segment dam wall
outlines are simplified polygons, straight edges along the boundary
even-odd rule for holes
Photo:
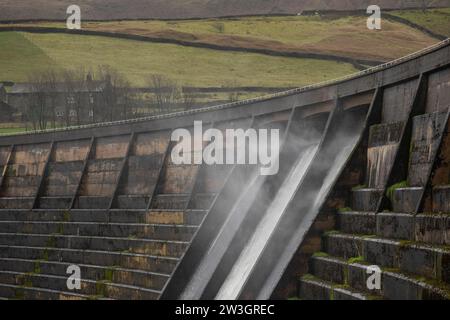
[[[450,46],[448,40],[424,51],[344,79],[232,104],[135,120],[0,137],[0,297],[40,299],[157,299],[190,297],[214,299],[227,279],[232,284],[232,269],[251,234],[255,233],[266,209],[278,208],[279,219],[269,222],[270,236],[249,270],[247,280],[235,289],[233,298],[241,299],[300,296],[304,298],[326,298],[334,295],[333,279],[321,279],[320,269],[311,267],[317,260],[313,253],[325,251],[330,255],[344,258],[362,257],[386,264],[380,251],[374,257],[366,247],[367,238],[358,239],[361,251],[344,252],[352,233],[389,235],[400,241],[403,233],[408,233],[408,241],[419,240],[415,227],[408,231],[380,229],[388,211],[393,213],[392,219],[415,217],[426,212],[448,212],[448,109],[450,105]],[[260,176],[257,165],[235,165],[175,164],[171,156],[175,144],[170,134],[181,127],[193,133],[194,121],[202,121],[204,128],[231,129],[278,128],[283,138],[279,174],[267,177]],[[309,144],[298,143],[299,138],[318,144],[315,155],[295,182],[287,179]],[[82,290],[69,291],[66,286],[66,267],[72,264],[80,265],[82,272]],[[448,230],[444,222],[438,219],[439,230],[426,221],[427,231],[420,239],[439,239],[439,245],[447,245]],[[271,205],[277,193],[287,182],[292,186],[282,205]],[[440,250],[439,281],[447,282],[448,259]],[[205,255],[218,237],[222,237],[224,246],[215,248],[215,256]],[[196,282],[198,270],[205,270],[206,283]],[[402,266],[390,264],[403,271],[411,271],[405,259]],[[340,228],[345,232],[325,233]],[[376,292],[376,296],[385,297],[384,292]],[[306,275],[312,275],[298,282],[298,278]],[[422,276],[436,277],[423,271]],[[267,196],[261,199],[262,189]],[[417,257],[411,252],[410,259]]]

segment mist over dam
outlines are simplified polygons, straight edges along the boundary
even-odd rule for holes
[[[450,299],[450,126],[450,43],[448,39],[417,53],[342,79],[235,103],[139,119],[0,137],[0,297],[34,299],[285,299]],[[203,128],[225,135],[227,130],[277,130],[280,140],[277,174],[261,175],[261,162],[228,162],[212,164],[204,161],[178,162],[171,155],[178,144],[171,139],[173,132],[182,129],[189,134],[192,158],[216,141],[196,139],[194,123],[202,121]],[[82,288],[70,291],[67,286],[67,268],[72,265],[80,266]],[[366,286],[368,268],[376,264],[382,271],[380,288],[371,289]],[[235,152],[235,144],[220,143],[222,153]]]

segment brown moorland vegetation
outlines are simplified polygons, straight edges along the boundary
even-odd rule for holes
[[[126,0],[79,0],[75,3],[81,7],[84,19],[104,20],[119,19],[178,19],[198,17],[199,18],[225,16],[271,14],[296,14],[304,10],[338,10],[343,11],[364,10],[373,2],[369,0]],[[63,20],[66,16],[66,9],[69,5],[74,4],[73,0],[1,0],[0,20],[42,19]],[[377,4],[384,9],[394,9],[421,8],[424,4],[431,7],[439,7],[450,6],[450,0],[378,0]]]
[[[266,51],[270,53],[291,55],[300,54],[326,55],[336,57],[373,61],[373,64],[397,58],[431,45],[438,40],[417,29],[395,21],[383,20],[382,30],[370,31],[366,29],[366,18],[362,16],[326,16],[254,17],[223,19],[208,19],[171,21],[151,20],[84,22],[82,26],[83,30],[107,32],[116,34],[135,35],[143,36],[158,41],[168,40],[186,45],[200,45],[211,46],[216,49],[255,50]],[[65,28],[65,24],[60,22],[35,22],[31,23],[13,24],[17,26],[32,26]],[[0,25],[7,28],[12,25]]]

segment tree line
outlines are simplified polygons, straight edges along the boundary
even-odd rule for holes
[[[146,95],[136,88],[132,87],[126,76],[109,66],[99,66],[94,70],[87,70],[81,67],[71,70],[61,70],[49,69],[30,73],[27,77],[28,92],[26,94],[25,108],[22,108],[24,119],[34,130],[42,130],[52,128],[130,119],[150,115],[161,114],[176,111],[187,110],[200,106],[195,92],[164,75],[158,74],[151,74],[147,77],[145,90],[151,93]],[[226,101],[237,101],[239,94],[231,89],[227,94]],[[236,83],[226,83],[222,86],[232,88]]]
[[[42,130],[51,127],[78,125],[122,119],[128,119],[132,114],[131,87],[129,81],[121,74],[108,66],[99,66],[95,72],[87,71],[82,68],[71,70],[59,70],[51,69],[30,73],[27,77],[27,88],[24,115],[26,120],[34,130]]]

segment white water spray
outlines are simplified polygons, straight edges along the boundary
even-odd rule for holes
[[[215,266],[209,263],[210,259],[216,259],[221,256],[229,245],[232,237],[227,237],[228,233],[233,233],[241,222],[243,218],[250,208],[254,200],[254,195],[251,194],[250,190],[259,190],[264,180],[256,171],[255,174],[244,188],[239,198],[235,203],[227,220],[223,224],[217,236],[212,243],[205,255],[205,258],[202,259],[194,274],[180,297],[180,300],[188,300],[201,299],[196,294],[204,289],[204,280],[206,274],[211,274]],[[234,216],[241,216],[241,219],[233,219]],[[223,239],[230,239],[227,241]]]
[[[285,182],[279,190],[255,230],[251,238],[246,245],[232,269],[230,273],[217,294],[216,299],[220,300],[237,299],[242,285],[246,280],[250,274],[252,269],[261,253],[262,253],[266,244],[272,233],[275,229],[280,218],[286,209],[290,201],[295,193],[313,158],[318,148],[317,144],[307,148],[299,158],[289,174]]]

